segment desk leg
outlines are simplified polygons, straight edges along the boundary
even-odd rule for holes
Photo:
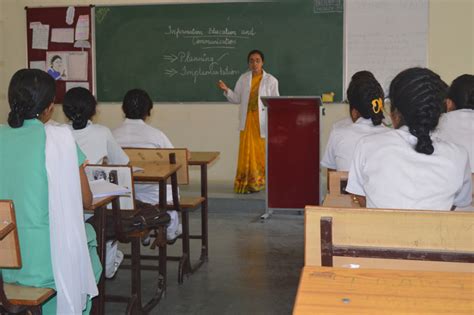
[[[161,242],[159,245],[159,268],[158,287],[158,291],[161,291],[160,297],[166,294],[167,282],[167,249],[166,226],[160,226],[158,230],[158,237]],[[159,209],[162,214],[166,213],[167,197],[167,192],[166,181],[162,180],[163,181],[159,181]]]
[[[154,294],[153,298],[141,309],[144,314],[150,313],[153,308],[158,304],[162,297],[166,296],[167,280],[167,248],[166,229],[166,225],[160,225],[158,228],[156,237],[158,241],[158,249],[159,253],[158,260],[158,277],[156,294]],[[158,206],[160,214],[166,213],[166,180],[159,180],[159,202]]]
[[[97,228],[96,232],[98,244],[98,254],[103,268],[98,285],[98,296],[94,299],[93,304],[93,308],[92,313],[98,315],[105,314],[105,272],[106,246],[105,227],[106,215],[106,211],[105,207],[100,207],[96,210],[96,214],[98,217]]]
[[[203,164],[201,167],[201,196],[205,198],[205,199],[202,205],[201,212],[201,223],[202,243],[201,254],[200,261],[208,261],[208,192],[207,169],[207,164]]]
[[[179,265],[179,270],[178,283],[181,284],[183,283],[183,275],[188,275],[192,273],[192,269],[190,261],[190,246],[189,223],[189,213],[186,209],[185,211],[181,211],[182,225],[183,229],[182,234],[182,252],[183,254],[180,260]]]
[[[131,294],[131,309],[129,314],[137,314],[135,315],[141,314],[142,310],[142,301],[141,286],[140,251],[140,238],[134,237],[131,242],[131,264],[132,268],[131,283],[132,287]]]

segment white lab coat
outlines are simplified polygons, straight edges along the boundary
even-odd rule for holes
[[[147,124],[141,119],[130,119],[126,118],[121,126],[113,130],[113,135],[118,144],[124,147],[149,148],[174,148],[168,137],[160,130]],[[135,195],[137,200],[155,205],[159,202],[159,184],[153,184],[135,183]],[[170,222],[167,227],[167,239],[173,239],[182,232],[179,229],[179,217],[176,210],[171,210],[166,212],[171,216]],[[170,184],[167,184],[167,203],[172,205],[172,189]]]
[[[374,126],[371,119],[366,119],[361,117],[354,123],[334,128],[334,126],[332,131],[331,131],[325,152],[321,161],[321,165],[326,168],[335,169],[338,171],[349,171],[351,163],[357,143],[362,137],[373,134],[389,131],[390,129],[382,125]]]
[[[390,208],[409,209],[450,210],[453,205],[457,207],[468,207],[472,200],[471,176],[468,155],[465,149],[455,144],[446,142],[433,136],[434,154],[428,155],[416,152],[414,147],[417,142],[417,138],[410,134],[406,125],[401,128],[363,137],[357,145],[351,165],[346,190],[357,195],[366,196],[367,208]]]
[[[93,124],[90,120],[86,127],[82,129],[74,130],[71,124],[67,125],[71,131],[76,142],[85,155],[90,164],[101,164],[106,156],[108,160],[108,164],[113,164],[126,165],[129,161],[128,157],[117,142],[108,128],[98,124]]]
[[[113,130],[112,134],[121,147],[127,147],[154,148],[173,148],[173,146],[169,139],[162,131],[147,124],[141,119],[130,119],[126,118],[122,124],[117,128]]]
[[[239,130],[243,130],[245,129],[248,106],[252,77],[252,71],[248,71],[240,76],[235,86],[234,90],[229,89],[229,90],[223,94],[226,96],[229,102],[236,104],[240,104],[239,125]],[[266,138],[266,110],[260,98],[264,96],[279,96],[278,84],[278,80],[270,74],[263,71],[263,76],[259,88],[258,108],[259,112],[260,134],[262,138]]]
[[[436,132],[436,135],[445,141],[455,143],[463,147],[468,151],[470,162],[471,172],[474,173],[474,110],[470,109],[459,109],[443,114],[440,119]]]

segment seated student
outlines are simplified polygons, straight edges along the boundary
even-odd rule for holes
[[[158,148],[174,148],[167,136],[159,130],[145,123],[145,119],[150,116],[153,103],[150,97],[145,91],[138,89],[132,89],[125,94],[122,107],[125,117],[123,124],[113,131],[113,135],[119,144],[123,147]],[[135,184],[135,188],[136,198],[143,202],[155,205],[158,204],[159,189],[157,184]],[[177,212],[168,210],[171,220],[167,228],[167,236],[168,240],[173,240],[182,233],[182,229]],[[166,194],[170,197],[170,192]]]
[[[65,95],[63,103],[63,110],[66,116],[71,122],[69,126],[78,145],[85,154],[87,159],[90,164],[101,164],[106,156],[108,164],[126,165],[129,161],[128,157],[113,137],[111,131],[106,127],[98,124],[94,124],[89,120],[95,115],[97,102],[89,90],[81,87],[71,88]],[[113,241],[107,241],[106,256],[105,277],[112,278],[115,274],[124,257],[123,253],[117,249],[118,243]]]
[[[352,124],[332,129],[324,155],[321,161],[321,165],[329,169],[335,169],[338,171],[348,171],[350,166],[356,145],[360,138],[368,135],[387,131],[388,129],[382,125],[383,116],[383,104],[384,94],[382,88],[375,78],[371,77],[361,77],[353,76],[347,91],[347,96],[349,103]]]
[[[470,164],[471,172],[474,173],[474,75],[464,74],[455,79],[449,88],[446,102],[448,113],[442,115],[438,126],[437,135],[442,139],[448,142],[452,142],[464,147],[468,152],[470,160]]]
[[[368,79],[373,80],[371,79],[376,80],[374,74],[373,76],[372,72],[365,70],[355,72],[351,78],[351,82],[354,81],[358,81]],[[350,110],[349,112],[349,117],[344,118],[335,122],[332,127],[332,130],[342,127],[348,126],[353,124],[352,118],[350,116]]]
[[[63,109],[66,116],[71,122],[70,127],[74,137],[80,148],[85,153],[90,164],[101,164],[106,156],[108,164],[116,164],[123,165],[128,164],[129,158],[122,149],[113,136],[109,128],[101,125],[92,123],[90,119],[95,115],[97,102],[89,90],[81,87],[77,87],[69,90],[64,96]]]
[[[89,224],[84,224],[82,219],[83,207],[91,204],[92,198],[87,179],[82,165],[85,160],[84,154],[78,149],[68,128],[48,125],[44,124],[52,115],[55,92],[55,82],[46,72],[34,69],[21,69],[14,74],[9,84],[8,99],[11,110],[8,116],[8,126],[0,127],[1,152],[0,157],[0,199],[10,199],[14,201],[22,263],[21,269],[4,269],[0,271],[5,282],[56,289],[57,295],[43,305],[42,314],[71,314],[90,313],[90,298],[98,294],[96,282],[99,278],[102,270],[98,256],[95,232]]]
[[[427,68],[410,68],[398,74],[390,84],[391,116],[395,130],[368,136],[361,139],[357,146],[349,173],[347,191],[358,196],[359,201],[363,207],[366,199],[368,208],[385,208],[450,210],[453,206],[464,207],[471,204],[471,177],[467,152],[463,148],[451,143],[445,142],[430,135],[438,123],[441,111],[441,107],[446,95],[445,85],[438,75]]]

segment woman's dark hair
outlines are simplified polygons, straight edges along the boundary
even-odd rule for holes
[[[447,98],[451,99],[454,103],[457,109],[470,109],[474,110],[474,75],[467,74],[463,74],[455,79],[452,83],[449,89]]]
[[[376,79],[372,72],[365,70],[361,70],[363,71],[359,71],[353,74],[351,78],[351,81],[357,80],[371,79],[376,80]]]
[[[23,126],[24,120],[27,119],[37,118],[54,100],[55,92],[55,81],[50,75],[43,71],[35,69],[21,69],[14,74],[10,81],[8,92],[8,99],[11,111],[8,116],[8,123],[11,128],[18,128]]]
[[[139,89],[133,89],[128,91],[125,95],[123,100],[122,109],[125,114],[126,118],[133,119],[144,119],[151,114],[151,110],[153,106],[153,103],[150,97],[146,91]]]
[[[67,118],[72,121],[72,125],[74,130],[82,129],[86,127],[89,119],[90,119],[95,115],[97,102],[93,95],[88,89],[81,87],[76,87],[67,91],[64,97],[63,106],[63,110]]]
[[[350,109],[356,109],[364,119],[371,119],[374,126],[380,125],[384,119],[383,108],[384,93],[380,84],[370,72],[366,71],[360,71],[352,76],[352,79],[347,90],[347,98],[349,102]]]
[[[250,60],[250,56],[254,54],[259,54],[262,60],[263,63],[264,61],[264,56],[263,52],[262,52],[259,50],[256,49],[251,51],[248,54],[247,58],[247,62],[248,64]]]
[[[53,65],[53,64],[57,59],[61,59],[62,61],[62,58],[58,55],[54,55],[51,59],[51,65]]]
[[[411,134],[418,138],[415,148],[417,152],[429,155],[435,151],[430,136],[430,132],[434,130],[438,124],[443,102],[446,97],[446,85],[437,74],[430,70],[425,68],[410,68],[399,73],[392,81],[390,85],[389,95],[391,102],[391,112],[397,110],[401,115],[401,125],[407,125]]]

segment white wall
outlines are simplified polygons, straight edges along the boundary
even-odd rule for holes
[[[239,136],[237,131],[238,119],[237,106],[225,103],[213,104],[199,104],[181,105],[161,103],[155,106],[150,123],[164,131],[176,147],[187,147],[192,150],[213,150],[221,152],[220,159],[209,168],[209,180],[232,182],[235,173]],[[430,0],[429,50],[428,55],[430,67],[437,72],[449,83],[460,73],[474,73],[474,24],[474,0]],[[25,6],[52,6],[104,4],[162,3],[171,1],[157,0],[78,0],[74,1],[58,0],[0,0],[0,123],[5,123],[8,111],[6,100],[6,85],[13,72],[26,65],[26,37]],[[111,128],[117,127],[123,117],[119,104],[99,104],[98,111],[95,121]],[[327,115],[323,119],[323,131],[321,137],[321,142],[324,148],[332,122],[344,117],[348,111],[345,104],[329,104],[326,111]],[[61,108],[57,106],[54,119],[64,121]],[[192,179],[199,175],[197,171],[191,171]],[[189,0],[180,0],[172,2],[193,2]]]

